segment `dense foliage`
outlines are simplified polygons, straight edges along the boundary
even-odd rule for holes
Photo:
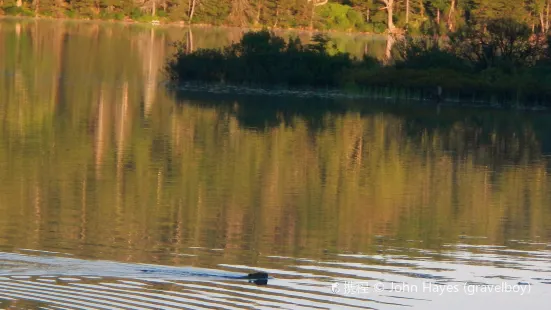
[[[328,39],[321,35],[315,36],[313,44],[303,45],[298,38],[293,38],[287,42],[282,38],[267,31],[245,33],[241,41],[223,49],[201,49],[188,54],[185,46],[179,49],[175,58],[168,65],[168,70],[173,80],[196,80],[212,82],[226,82],[235,83],[322,87],[323,86],[337,86],[338,76],[343,70],[352,66],[352,60],[348,54],[336,52],[331,52]]]
[[[158,20],[162,22],[183,22],[187,24],[196,24],[288,28],[351,31],[378,32],[388,31],[392,32],[403,31],[420,34],[441,34],[454,31],[466,24],[501,17],[507,17],[526,25],[534,32],[548,32],[550,27],[549,21],[551,0],[338,0],[330,2],[326,0],[133,0],[0,0],[0,14],[34,16],[42,16],[145,21]]]
[[[406,37],[397,44],[399,57],[393,62],[384,64],[373,58],[365,56],[361,59],[353,58],[346,54],[334,52],[325,36],[316,36],[314,44],[304,45],[297,39],[291,38],[287,43],[281,38],[265,30],[246,34],[241,41],[223,49],[201,49],[191,53],[182,45],[173,59],[168,61],[167,71],[174,82],[199,81],[245,84],[283,85],[293,87],[335,87],[358,91],[371,91],[376,96],[397,97],[397,91],[407,98],[427,99],[436,95],[459,101],[469,100],[490,103],[510,104],[549,105],[551,97],[550,55],[548,43],[551,38],[532,34],[527,26],[510,19],[495,19],[487,21],[484,25],[476,24],[461,27],[444,41],[435,39]]]

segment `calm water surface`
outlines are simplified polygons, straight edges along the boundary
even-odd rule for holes
[[[551,294],[551,128],[549,115],[460,109],[411,108],[392,103],[340,102],[281,97],[261,97],[166,91],[161,69],[175,39],[193,41],[189,48],[223,45],[238,39],[239,34],[220,30],[165,28],[79,22],[62,22],[0,19],[0,308],[27,309],[275,309],[407,309],[515,309],[519,307],[546,308]],[[354,53],[368,52],[384,57],[386,42],[369,38],[347,37],[342,46]],[[258,270],[270,273],[269,285],[256,285],[236,277]]]

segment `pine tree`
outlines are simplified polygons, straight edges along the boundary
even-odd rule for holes
[[[60,0],[34,0],[32,6],[35,11],[42,15],[45,15],[58,16],[63,6],[63,2]]]
[[[229,0],[192,0],[192,3],[195,2],[195,6],[193,16],[191,22],[198,23],[204,23],[208,24],[219,25],[224,24],[227,20],[230,13],[231,8],[231,4]]]
[[[493,19],[506,17],[508,18],[512,18],[516,20],[526,20],[530,17],[527,11],[524,0],[472,0],[474,7],[473,12],[477,20],[481,21],[485,21]]]
[[[68,2],[70,7],[73,11],[78,12],[81,16],[92,17],[97,14],[99,13],[99,1],[93,0],[72,0]],[[43,0],[40,1],[43,2]]]
[[[228,16],[228,21],[233,25],[241,26],[241,27],[249,25],[253,20],[255,15],[254,8],[248,0],[231,0],[231,9],[229,17]]]
[[[378,9],[378,6],[374,4],[374,0],[351,0],[351,3],[354,8],[361,13],[364,18],[365,23],[370,23],[371,21],[371,16],[373,11]]]

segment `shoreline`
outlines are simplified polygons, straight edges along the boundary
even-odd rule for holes
[[[356,101],[369,99],[390,104],[401,104],[411,106],[419,105],[424,107],[447,108],[467,108],[497,110],[508,111],[506,110],[529,112],[546,112],[551,111],[549,107],[541,105],[534,105],[534,106],[519,104],[515,105],[477,100],[473,101],[461,100],[455,100],[451,98],[444,98],[439,102],[433,99],[409,97],[372,95],[375,93],[371,90],[349,91],[341,89],[321,89],[309,88],[297,89],[278,87],[267,87],[213,83],[197,82],[174,82],[166,81],[160,83],[170,91],[180,94],[207,94],[215,96],[258,97],[270,98],[285,97],[290,98],[312,100],[349,100]]]
[[[248,26],[248,27],[224,25],[217,25],[198,23],[187,24],[183,21],[154,24],[152,22],[138,21],[130,19],[121,20],[107,19],[95,19],[85,18],[63,17],[33,16],[9,15],[0,15],[0,20],[5,19],[36,20],[61,21],[72,22],[90,22],[116,24],[149,26],[155,28],[191,28],[195,27],[200,28],[238,29],[245,32],[253,30],[258,30],[267,29],[276,32],[294,32],[306,34],[326,33],[331,34],[340,34],[364,36],[386,36],[393,35],[385,32],[383,33],[353,31],[329,30],[312,30],[300,28],[286,28],[263,26]]]

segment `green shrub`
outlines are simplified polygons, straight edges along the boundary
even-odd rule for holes
[[[356,24],[357,16],[352,9],[348,6],[337,3],[331,2],[327,4],[316,8],[318,16],[318,25],[322,25],[323,29],[348,30]],[[350,21],[349,17],[353,17],[354,21]],[[361,21],[361,16],[359,18]]]
[[[113,14],[113,19],[116,20],[124,20],[125,16],[124,13],[121,12],[117,12]]]
[[[144,14],[146,15],[142,15],[136,19],[134,20],[141,22],[150,23],[152,21],[157,19],[157,17],[156,16],[152,16],[148,14]]]
[[[192,80],[226,82],[238,84],[279,85],[293,87],[337,87],[340,73],[345,69],[351,67],[353,63],[349,55],[331,51],[327,37],[322,35],[315,36],[312,44],[303,45],[298,38],[293,38],[287,43],[281,38],[267,31],[245,33],[241,41],[223,49],[201,49],[186,55],[185,46],[181,45],[173,59],[168,62],[167,69],[169,75],[173,80],[182,81]]]
[[[130,14],[129,15],[132,20],[139,20],[143,15],[142,11],[138,8],[133,8],[130,12]]]
[[[34,12],[24,7],[19,7],[12,5],[7,5],[3,7],[0,7],[0,15],[2,12],[7,15],[18,16],[25,16],[30,17],[35,15]]]
[[[357,11],[353,9],[349,9],[346,15],[351,25],[356,29],[358,29],[364,26],[364,21],[362,15]]]
[[[15,6],[11,5],[7,5],[9,6],[5,6],[2,8],[5,14],[8,15],[14,15],[12,16],[20,15],[22,12],[22,8],[20,7]]]
[[[401,58],[396,61],[395,66],[398,68],[423,69],[439,68],[444,69],[449,69],[459,71],[471,71],[471,67],[469,66],[468,62],[444,48],[440,46],[441,43],[435,40],[427,38],[415,38],[409,37],[397,43],[396,46]]]
[[[103,20],[108,20],[112,19],[112,15],[113,16],[110,12],[103,10],[101,11],[100,12],[98,17]]]
[[[357,30],[361,32],[372,33],[374,32],[374,29],[373,24],[369,24],[365,23],[363,24],[359,24],[361,25],[357,26]]]
[[[488,21],[484,24],[469,25],[459,29],[450,35],[450,46],[454,54],[463,59],[467,60],[480,70],[484,70],[493,67],[498,67],[510,72],[534,65],[540,59],[544,57],[547,49],[545,40],[538,37],[533,40],[532,34],[530,28],[526,25],[510,19],[500,18]]]
[[[35,12],[31,10],[25,8],[25,9],[22,10],[22,16],[31,17],[35,16]]]
[[[373,29],[376,34],[386,33],[387,27],[386,23],[382,23],[378,22],[380,23],[373,23]]]
[[[78,15],[77,14],[75,11],[68,9],[70,10],[66,10],[64,13],[66,17],[67,16],[69,18],[74,18]]]
[[[160,18],[168,18],[169,13],[161,9],[160,9],[156,11],[156,16]]]

